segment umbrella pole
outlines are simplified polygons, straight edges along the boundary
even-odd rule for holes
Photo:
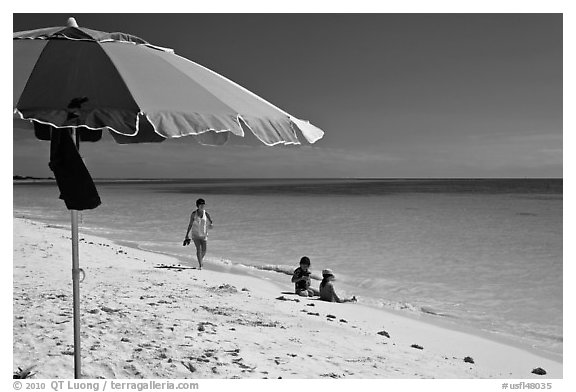
[[[71,210],[72,232],[72,268],[73,290],[73,305],[74,327],[74,378],[77,379],[81,378],[81,357],[80,334],[80,317],[79,278],[80,272],[79,267],[78,236],[78,211],[74,210]]]
[[[78,227],[78,210],[71,210],[71,227],[72,231],[71,235],[72,247],[72,270],[73,292],[73,310],[74,344],[74,378],[77,379],[81,378],[81,356],[80,333],[80,285],[79,250]],[[72,137],[78,150],[79,150],[79,138],[74,127],[72,130]]]

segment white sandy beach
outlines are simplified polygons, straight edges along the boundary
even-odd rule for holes
[[[462,379],[474,378],[537,379],[559,379],[563,377],[562,364],[512,346],[356,304],[336,304],[301,298],[285,293],[293,288],[288,279],[284,288],[254,277],[193,269],[155,268],[161,265],[179,264],[177,260],[165,256],[120,246],[104,239],[80,234],[80,263],[87,276],[81,285],[82,374],[87,378],[161,378],[172,379],[195,378],[288,378],[311,379],[334,378],[372,379],[419,378]],[[33,366],[34,378],[72,378],[74,374],[70,232],[15,217],[13,224],[13,371]],[[533,375],[532,370],[541,367],[547,375]],[[464,361],[466,357],[472,358],[473,363]]]

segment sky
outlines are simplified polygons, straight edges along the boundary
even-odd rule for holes
[[[325,131],[325,137],[315,144],[296,147],[268,147],[251,143],[221,147],[201,147],[190,138],[171,140],[161,144],[120,146],[107,137],[99,143],[82,143],[81,152],[94,178],[225,178],[283,177],[432,178],[563,177],[563,17],[561,13],[291,13],[196,13],[178,14],[105,14],[101,13],[13,14],[13,31],[63,25],[73,15],[80,26],[103,31],[120,31],[138,36],[153,44],[174,49],[176,53],[213,70],[239,84],[298,118],[305,119]],[[13,129],[13,174],[42,177],[53,176],[48,166],[49,143],[35,140],[31,131]]]

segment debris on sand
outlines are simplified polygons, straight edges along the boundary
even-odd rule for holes
[[[532,370],[533,375],[534,374],[541,375],[545,375],[548,373],[545,370],[539,367],[537,368]]]
[[[320,375],[320,377],[338,378],[339,378],[343,377],[342,376],[333,372],[329,373],[325,373]]]
[[[101,306],[100,309],[105,312],[108,313],[116,313],[121,311],[121,309],[116,309],[105,306]]]
[[[214,328],[215,330],[216,325],[210,322],[203,321],[199,323],[197,329],[200,332],[205,332],[203,331],[210,332],[206,330],[207,325],[208,326],[212,329],[211,333],[215,333]]]
[[[34,365],[23,369],[19,367],[18,366],[18,371],[14,372],[13,377],[13,379],[28,379],[33,377],[35,373],[32,372],[32,369],[36,366]]]
[[[228,284],[223,284],[221,285],[208,288],[208,290],[209,290],[216,293],[231,293],[229,294],[237,293],[238,291],[236,287],[232,285]]]
[[[300,300],[298,299],[291,299],[287,298],[284,296],[280,296],[275,299],[283,301],[289,301],[300,302]]]
[[[182,365],[192,373],[193,373],[197,370],[195,366],[193,366],[191,362],[188,362],[186,363],[182,361]]]
[[[159,264],[155,266],[154,267],[154,268],[163,269],[172,269],[177,271],[178,272],[179,272],[186,269],[195,269],[197,268],[185,266],[178,264],[167,265],[163,264]]]

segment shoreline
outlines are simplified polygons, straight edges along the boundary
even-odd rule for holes
[[[153,268],[160,264],[182,264],[176,259],[160,254],[124,247],[104,238],[80,234],[81,267],[87,272],[87,280],[81,284],[83,349],[85,376],[92,378],[396,378],[562,378],[562,364],[515,347],[396,314],[385,309],[377,310],[358,304],[333,304],[311,299],[297,298],[275,284],[260,278],[207,270]],[[36,370],[41,378],[66,378],[72,374],[70,306],[71,294],[69,232],[27,219],[13,218],[14,232],[14,370],[41,363],[45,368]],[[540,376],[530,373],[536,367],[544,368],[548,375]],[[40,288],[50,282],[52,294],[47,294]],[[473,358],[474,364],[464,361],[465,356]],[[156,355],[141,355],[151,349]],[[37,306],[30,311],[30,300]],[[385,331],[391,338],[378,333]]]
[[[522,342],[520,337],[508,336],[495,332],[476,328],[439,315],[429,314],[421,310],[417,311],[412,311],[390,308],[374,303],[357,303],[359,305],[374,311],[380,311],[407,318],[457,332],[473,335],[517,348],[556,362],[563,362],[563,353],[546,351]],[[274,270],[268,270],[242,264],[218,264],[212,260],[219,259],[219,257],[207,257],[204,268],[212,271],[229,274],[253,277],[273,284],[283,291],[290,291],[294,287],[289,281],[291,276]],[[193,254],[188,258],[181,257],[158,251],[141,248],[129,241],[118,241],[110,240],[118,245],[177,259],[182,264],[192,267],[197,267]],[[284,277],[286,282],[280,282],[277,278]],[[314,282],[319,284],[320,280]],[[347,291],[351,291],[349,287]]]

